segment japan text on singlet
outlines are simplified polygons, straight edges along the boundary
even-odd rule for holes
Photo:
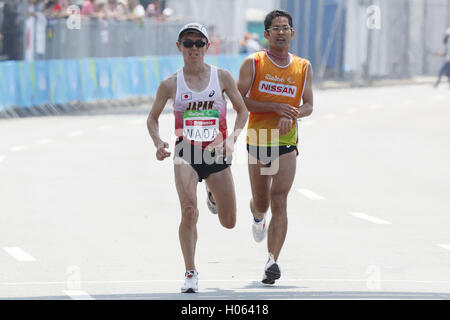
[[[184,78],[183,67],[177,71],[177,85],[176,96],[174,102],[175,128],[175,133],[177,137],[183,137],[184,140],[203,148],[214,142],[225,140],[227,136],[226,111],[226,102],[223,98],[218,76],[218,70],[215,66],[210,66],[211,70],[209,84],[203,91],[197,92],[190,89],[187,85]]]
[[[307,71],[310,64],[308,60],[290,54],[291,58],[290,63],[284,67],[278,66],[264,51],[253,53],[253,82],[247,97],[255,101],[284,103],[298,108],[301,102],[306,82]],[[278,124],[281,117],[275,112],[250,112],[247,134],[247,142],[249,145],[270,146],[297,145],[297,125],[295,120],[293,123],[293,127],[291,131],[285,135],[277,137],[277,135],[272,136],[271,129],[277,129]]]

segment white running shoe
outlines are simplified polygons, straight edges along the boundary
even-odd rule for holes
[[[205,180],[206,191],[207,193],[207,204],[208,208],[212,214],[217,214],[217,207],[215,202],[211,201],[211,198],[212,194],[209,189],[207,184]]]
[[[265,214],[264,217],[258,222],[257,222],[254,220],[253,219],[254,222],[252,226],[252,229],[254,240],[259,243],[260,242],[264,240],[267,233],[266,223]]]
[[[281,273],[279,265],[275,262],[273,254],[269,253],[269,258],[265,266],[264,271],[262,282],[262,283],[271,285],[275,283],[275,280],[279,279],[281,277]]]
[[[181,290],[182,293],[197,293],[198,291],[198,272],[195,270],[188,270],[185,274],[185,282]]]

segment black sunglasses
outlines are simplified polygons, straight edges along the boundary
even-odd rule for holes
[[[183,46],[187,48],[191,48],[195,45],[198,48],[203,48],[207,43],[205,41],[201,40],[196,40],[194,43],[194,41],[190,39],[180,42]]]

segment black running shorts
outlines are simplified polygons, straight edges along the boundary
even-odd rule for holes
[[[197,172],[199,178],[199,182],[202,182],[202,180],[207,178],[210,174],[222,171],[230,166],[232,159],[224,157],[217,157],[214,151],[212,152],[193,145],[189,142],[185,141],[184,142],[182,137],[178,137],[176,141],[175,147],[175,151],[174,156],[180,158],[184,160],[191,165],[193,169]]]
[[[255,146],[247,144],[247,149],[248,153],[258,160],[263,164],[270,167],[272,161],[273,161],[278,157],[282,155],[290,152],[295,151],[297,156],[300,154],[296,145],[284,146],[275,146],[269,147],[259,146]]]

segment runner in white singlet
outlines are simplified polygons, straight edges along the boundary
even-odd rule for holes
[[[158,121],[160,115],[169,99],[174,100],[175,132],[177,139],[175,145],[174,165],[175,181],[181,208],[181,222],[179,228],[179,238],[185,264],[185,282],[180,291],[189,293],[198,291],[198,274],[195,264],[195,252],[197,237],[197,227],[198,213],[196,192],[198,182],[206,181],[208,197],[208,206],[212,212],[217,213],[222,226],[229,229],[234,228],[236,221],[236,203],[234,185],[230,167],[234,143],[247,122],[248,112],[234,80],[229,72],[204,63],[204,57],[210,45],[206,28],[196,23],[189,23],[180,30],[177,45],[184,58],[184,67],[162,82],[158,89],[154,103],[147,120],[147,126],[151,137],[157,149],[156,158],[161,161],[172,155],[168,150],[169,144],[160,137]],[[237,113],[233,132],[228,137],[226,119],[226,104],[223,94],[226,93]]]

